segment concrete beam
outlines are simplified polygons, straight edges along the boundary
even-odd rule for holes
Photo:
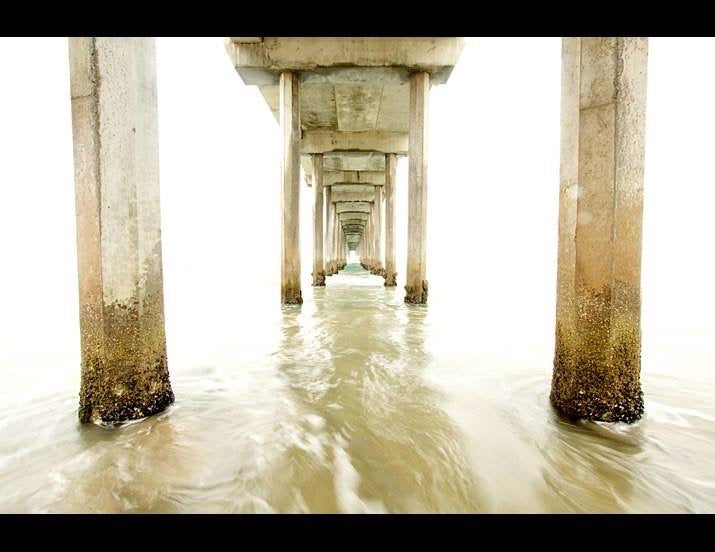
[[[408,145],[407,133],[378,131],[344,132],[329,130],[308,130],[303,132],[301,143],[301,150],[303,154],[322,153],[336,151],[369,151],[406,154]]]
[[[332,187],[333,194],[350,193],[374,193],[376,187],[372,185],[352,184],[334,184]],[[371,199],[366,201],[372,201]]]
[[[336,171],[324,171],[324,186],[328,186],[348,184],[362,185],[367,186],[384,185],[385,181],[385,177],[384,172],[378,171],[345,171],[340,170]]]
[[[340,191],[338,192],[333,189],[332,196],[332,201],[336,203],[355,202],[374,202],[376,194],[374,187],[371,191],[365,192],[358,192]],[[376,189],[383,189],[380,187]]]
[[[375,68],[377,74],[394,82],[404,82],[409,72],[415,71],[426,72],[433,75],[432,81],[437,85],[446,82],[463,49],[463,39],[450,37],[411,37],[407,38],[381,37],[237,37],[226,44],[226,50],[234,66],[245,83],[250,85],[277,84],[279,74],[284,71],[306,72],[315,71],[315,75],[305,77],[316,81],[334,83],[329,80],[333,72],[340,83],[375,82],[376,75],[365,75],[365,69]],[[351,68],[361,68],[360,72],[346,70]],[[403,71],[393,71],[397,67],[402,67]]]
[[[335,203],[335,212],[339,214],[348,212],[355,213],[370,213],[371,208],[369,202],[347,202],[345,203]]]
[[[384,173],[385,165],[385,161],[384,154],[375,152],[332,152],[324,154],[324,171],[362,171],[379,172]]]
[[[263,37],[231,37],[227,40],[230,42],[237,43],[235,44],[244,43],[257,43],[262,41]]]
[[[346,222],[350,220],[355,220],[366,221],[368,217],[368,214],[363,212],[356,213],[354,212],[344,212],[339,215],[339,220],[342,222]]]
[[[361,185],[380,186],[384,185],[385,181],[385,176],[384,172],[376,171],[353,171],[331,170],[324,170],[323,181],[324,187],[349,184]],[[312,163],[309,155],[304,155],[301,159],[302,166],[304,170],[306,183],[310,186],[312,185]]]

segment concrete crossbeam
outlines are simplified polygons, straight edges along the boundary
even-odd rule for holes
[[[407,133],[399,132],[372,131],[350,132],[344,132],[329,130],[308,130],[303,132],[301,143],[301,150],[302,154],[322,153],[336,151],[371,151],[389,153],[407,154],[408,138]]]
[[[264,37],[258,42],[255,37],[238,38],[226,40],[226,50],[233,64],[246,84],[256,85],[265,84],[276,84],[281,71],[305,72],[315,70],[320,78],[326,79],[330,69],[335,69],[342,79],[351,83],[360,82],[358,75],[345,70],[349,67],[382,69],[381,73],[394,79],[398,76],[403,80],[407,75],[383,70],[400,67],[413,71],[429,72],[435,85],[446,82],[463,49],[463,39],[450,37],[411,37],[407,38],[377,37]]]
[[[354,212],[370,213],[371,208],[369,202],[346,202],[344,203],[335,203],[335,212],[339,214],[342,213],[351,212],[356,213]]]

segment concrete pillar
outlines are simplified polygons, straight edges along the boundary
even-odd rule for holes
[[[339,230],[339,244],[338,261],[338,265],[337,269],[340,270],[344,268],[345,264],[344,260],[345,256],[345,236],[341,223],[338,224]]]
[[[376,275],[378,266],[377,255],[377,242],[379,229],[377,224],[377,202],[373,202],[370,208],[370,265],[372,273]]]
[[[160,218],[155,44],[152,38],[85,38],[69,38],[69,54],[74,157],[81,344],[81,379],[79,417],[81,422],[118,422],[145,417],[162,411],[174,401],[167,364],[164,315]]]
[[[385,159],[386,163],[385,184],[385,233],[385,286],[396,286],[396,278],[397,274],[396,269],[395,232],[396,219],[395,204],[395,190],[396,176],[397,158],[395,154],[387,154]]]
[[[337,272],[338,241],[339,237],[338,232],[339,220],[336,214],[333,219],[333,222],[331,230],[332,237],[331,241],[332,245],[331,250],[329,263],[330,265],[330,274],[335,275]]]
[[[633,422],[642,416],[644,406],[640,382],[640,293],[641,233],[645,138],[647,38],[564,38],[562,44],[561,159],[556,334],[554,368],[550,400],[557,409],[571,416],[596,420]]]
[[[375,191],[374,195],[375,199],[374,203],[375,223],[375,261],[374,274],[385,277],[384,266],[382,251],[382,230],[383,226],[382,221],[382,199],[383,193],[382,186],[375,186]]]
[[[300,116],[299,79],[297,74],[286,71],[281,73],[279,83],[279,105],[282,136],[282,235],[281,295],[283,304],[302,304],[302,297],[300,275],[299,195],[300,189]]]
[[[371,258],[370,259],[370,267],[371,273],[375,274],[375,271],[377,267],[377,250],[376,246],[377,234],[377,227],[376,204],[377,203],[373,202],[370,207],[370,224],[371,228],[370,243]]]
[[[372,229],[372,211],[369,212],[367,218],[365,227],[364,246],[364,250],[365,254],[364,257],[363,266],[366,270],[371,271],[372,269],[372,248],[373,244]]]
[[[323,185],[323,154],[312,154],[313,174],[313,191],[314,195],[313,214],[314,224],[313,273],[313,286],[325,286],[325,277],[323,245],[323,237],[324,213],[323,200],[324,196]]]
[[[426,237],[428,156],[427,147],[427,125],[430,78],[428,73],[417,72],[410,74],[409,134],[408,143],[409,166],[408,215],[408,247],[405,302],[422,304],[427,302],[428,288],[426,277]]]
[[[347,264],[348,250],[347,237],[343,228],[342,250],[342,257],[341,255],[342,263],[342,268],[344,269]]]
[[[333,229],[336,216],[334,203],[332,201],[332,187],[328,185],[325,189],[326,214],[325,235],[324,264],[327,277],[328,276],[332,275],[331,265],[333,242]]]
[[[339,243],[339,250],[338,269],[341,270],[345,267],[345,253],[346,245],[344,232],[341,225],[339,225],[339,232],[340,236]]]

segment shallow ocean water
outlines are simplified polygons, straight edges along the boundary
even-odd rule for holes
[[[643,420],[633,425],[572,422],[557,415],[548,404],[551,344],[500,337],[486,325],[468,324],[470,314],[448,298],[432,300],[428,307],[404,305],[402,289],[382,287],[382,279],[354,269],[328,279],[326,289],[305,289],[303,306],[266,309],[255,319],[252,347],[243,349],[233,362],[223,361],[171,372],[177,402],[162,414],[114,429],[77,423],[77,390],[68,383],[27,403],[5,390],[0,411],[0,512],[692,512],[712,512],[715,508],[715,427],[714,382],[704,371],[690,370],[678,375],[644,369],[642,377],[647,409]],[[267,299],[257,292],[256,303]]]

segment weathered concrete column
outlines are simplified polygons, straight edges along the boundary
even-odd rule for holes
[[[331,243],[332,244],[331,249],[329,263],[329,272],[332,276],[337,273],[337,261],[338,241],[339,237],[338,232],[339,221],[337,216],[334,216],[331,232],[332,236]]]
[[[377,250],[376,246],[377,234],[377,226],[376,203],[372,202],[370,209],[370,249],[371,253],[370,264],[370,271],[374,274],[377,267]]]
[[[397,274],[396,269],[395,232],[396,221],[395,202],[395,188],[396,178],[397,156],[394,154],[387,154],[385,160],[385,229],[386,233],[385,240],[385,286],[396,286],[396,278]]]
[[[644,406],[640,382],[640,280],[642,211],[645,138],[647,38],[564,38],[562,45],[561,158],[556,338],[554,369],[550,399],[557,409],[571,416],[596,420],[633,422],[642,416]]]
[[[382,198],[383,194],[382,190],[382,186],[375,186],[375,190],[374,194],[375,232],[374,244],[375,250],[375,259],[374,274],[381,276],[385,276],[382,249]]]
[[[313,267],[313,286],[325,286],[325,273],[323,251],[323,235],[324,215],[323,199],[324,195],[323,186],[323,154],[312,154],[313,174],[313,185],[314,201],[313,208],[314,230]]]
[[[347,264],[348,250],[347,237],[343,228],[342,249],[342,253],[341,257],[342,263],[342,268],[344,269]]]
[[[346,244],[345,237],[342,225],[339,225],[339,236],[340,234],[339,243],[338,267],[338,271],[344,268],[345,264],[345,254]]]
[[[282,236],[281,295],[283,304],[299,304],[303,303],[300,278],[300,236],[299,229],[300,121],[299,76],[287,70],[280,74],[279,87],[279,102],[283,157],[282,158]]]
[[[364,245],[364,257],[363,266],[366,270],[371,271],[372,269],[372,248],[373,244],[372,229],[372,211],[368,215],[366,222],[364,238],[363,237]]]
[[[332,275],[331,262],[333,243],[333,229],[336,217],[335,206],[332,200],[332,186],[326,186],[325,189],[326,214],[325,235],[325,244],[324,253],[325,257],[324,262],[326,276]]]
[[[345,264],[344,260],[345,256],[345,246],[346,244],[345,239],[345,235],[341,224],[339,224],[339,240],[338,263],[337,270],[343,269]]]
[[[375,273],[374,272],[377,267],[377,258],[376,243],[377,225],[376,206],[374,202],[371,206],[370,217],[370,260],[371,272]]]
[[[167,364],[164,319],[160,217],[155,45],[153,38],[87,38],[69,38],[69,52],[75,181],[81,344],[81,379],[79,417],[81,422],[118,422],[145,417],[162,411],[174,401]]]
[[[428,288],[426,277],[426,236],[428,156],[427,145],[427,124],[430,81],[429,73],[423,72],[410,73],[409,133],[408,152],[409,157],[408,224],[408,247],[405,302],[422,304],[427,302]]]

